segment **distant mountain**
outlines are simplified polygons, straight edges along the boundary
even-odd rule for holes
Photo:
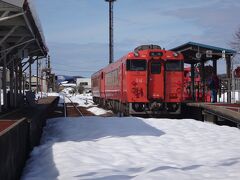
[[[56,78],[58,84],[64,81],[68,81],[68,83],[76,83],[76,79],[79,78],[84,78],[81,76],[75,76],[61,75],[57,75]]]

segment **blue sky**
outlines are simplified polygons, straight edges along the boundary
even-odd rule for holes
[[[116,60],[139,45],[144,44],[157,44],[168,49],[172,48],[187,42],[192,41],[221,47],[230,48],[229,45],[233,38],[234,33],[240,25],[239,19],[240,15],[240,1],[236,0],[159,0],[117,0],[114,4],[114,59]],[[79,75],[89,77],[94,72],[108,64],[108,4],[103,0],[35,0],[36,7],[50,52],[53,70],[56,74],[67,75]],[[220,72],[224,72],[224,67],[220,65]]]

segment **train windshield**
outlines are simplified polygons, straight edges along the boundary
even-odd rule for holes
[[[127,60],[127,71],[145,71],[146,69],[146,60]]]
[[[178,61],[170,60],[171,61],[167,61],[166,64],[166,71],[183,71],[183,65],[182,61]]]
[[[151,62],[151,74],[160,74],[161,72],[161,62]]]

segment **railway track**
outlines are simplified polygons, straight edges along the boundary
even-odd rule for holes
[[[96,116],[91,112],[89,111],[84,107],[77,106],[75,103],[74,105],[71,103],[67,103],[66,106],[66,116],[68,117],[72,117],[87,116]]]

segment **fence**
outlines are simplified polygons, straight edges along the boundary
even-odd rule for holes
[[[229,95],[230,101],[232,103],[239,103],[240,101],[240,78],[221,78],[220,83],[221,81],[221,89],[218,96],[218,101],[221,102],[227,102],[228,97]]]

